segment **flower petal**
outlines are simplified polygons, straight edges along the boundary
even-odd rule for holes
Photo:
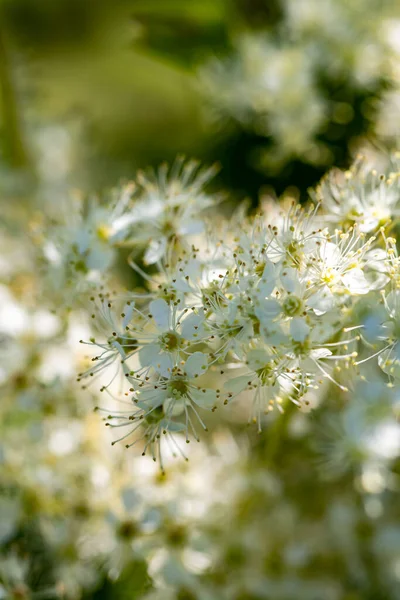
[[[167,240],[164,236],[162,238],[154,240],[150,242],[148,247],[145,252],[143,260],[144,264],[149,265],[154,264],[164,256],[166,250],[167,244]]]
[[[251,377],[250,375],[242,375],[229,380],[224,384],[224,388],[226,391],[235,395],[245,390],[248,386],[248,382],[250,381]]]
[[[282,284],[286,291],[293,293],[297,288],[299,284],[299,272],[292,268],[284,268],[283,272],[281,273],[280,277]]]
[[[207,355],[201,352],[195,352],[186,361],[184,369],[186,373],[189,377],[195,377],[199,376],[203,374],[207,371],[208,365],[208,359]]]
[[[216,405],[217,399],[217,395],[215,391],[210,389],[205,389],[203,390],[198,389],[191,391],[190,395],[193,400],[196,404],[202,408],[211,409]]]
[[[369,292],[370,286],[368,283],[362,270],[358,268],[353,268],[342,277],[343,282],[349,291],[354,294],[365,294]]]
[[[273,320],[276,317],[282,312],[281,306],[277,300],[271,299],[263,300],[255,307],[255,315],[259,318],[261,322]]]
[[[181,326],[181,332],[184,339],[189,340],[201,338],[204,333],[203,326],[204,320],[203,316],[192,312],[189,316],[184,319]]]
[[[193,235],[201,233],[204,231],[204,223],[200,220],[190,220],[192,221],[187,221],[179,227],[178,233],[181,235]]]
[[[159,344],[155,343],[144,344],[140,349],[138,354],[139,356],[140,365],[143,367],[147,367],[152,365],[160,354],[161,350]]]
[[[306,339],[310,332],[310,328],[302,317],[296,317],[291,320],[290,327],[290,333],[294,341],[298,342],[302,342]]]
[[[156,299],[150,303],[149,308],[154,320],[159,328],[162,332],[169,330],[169,324],[171,309],[170,307],[164,299]]]
[[[124,307],[122,312],[125,316],[123,318],[122,324],[124,331],[132,319],[133,314],[135,306],[133,301],[130,301],[128,305],[128,302]]]

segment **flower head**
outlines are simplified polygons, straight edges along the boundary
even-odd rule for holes
[[[332,170],[324,177],[316,190],[315,196],[329,220],[333,221],[337,226],[347,228],[356,224],[361,232],[372,232],[400,216],[400,207],[399,203],[400,195],[399,172],[392,172],[387,176],[383,174],[378,174],[376,170],[367,166],[361,158],[347,171]]]
[[[182,247],[188,249],[187,238],[205,232],[204,211],[216,204],[217,198],[204,192],[204,188],[216,172],[216,167],[205,169],[199,168],[199,163],[193,160],[185,163],[183,158],[178,158],[170,169],[166,164],[162,165],[157,172],[139,173],[137,177],[137,190],[134,204],[127,209],[120,221],[124,228],[124,244],[144,248],[144,262],[148,265],[156,263],[166,256],[169,246],[175,247],[177,254]]]

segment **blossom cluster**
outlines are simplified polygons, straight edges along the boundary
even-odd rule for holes
[[[241,212],[215,227],[211,217],[217,200],[185,178],[186,168],[180,178],[159,174],[157,223],[163,224],[154,231],[154,219],[143,219],[140,241],[144,254],[134,247],[128,262],[141,278],[145,290],[107,291],[107,285],[91,296],[94,336],[84,342],[92,352],[88,368],[78,374],[84,388],[98,379],[105,400],[99,407],[107,426],[119,433],[112,442],[123,441],[126,447],[141,445],[143,454],[148,453],[163,466],[163,450],[187,458],[180,440],[199,439],[199,432],[207,429],[207,414],[241,398],[247,406],[248,421],[255,423],[260,433],[267,414],[276,408],[282,413],[291,402],[303,411],[312,406],[315,396],[323,397],[329,385],[339,394],[346,395],[367,375],[372,361],[376,361],[387,376],[387,385],[395,385],[399,375],[398,333],[399,289],[399,261],[395,240],[391,235],[398,204],[398,175],[380,176],[362,164],[347,172],[331,172],[312,195],[319,200],[307,207],[293,204],[283,210],[246,217]],[[136,224],[135,211],[125,203],[125,190],[121,191],[121,220],[124,224],[124,241],[129,245]],[[182,210],[195,226],[182,231]]]

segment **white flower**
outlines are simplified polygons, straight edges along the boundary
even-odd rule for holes
[[[100,341],[93,336],[89,341],[80,340],[81,343],[93,348],[100,352],[91,358],[92,366],[85,371],[78,374],[78,381],[89,379],[90,383],[105,375],[112,365],[116,367],[107,384],[102,381],[101,391],[107,390],[121,371],[121,364],[123,372],[127,377],[129,370],[126,362],[128,358],[136,353],[139,345],[129,331],[129,324],[136,310],[134,299],[122,299],[122,306],[120,314],[116,314],[113,308],[116,304],[121,304],[121,300],[113,298],[109,293],[100,293],[98,299],[92,296],[93,307],[91,316],[94,325],[104,340]]]
[[[267,244],[266,251],[266,255],[272,262],[302,270],[309,254],[314,252],[318,246],[326,237],[327,230],[320,227],[320,223],[316,218],[316,209],[310,209],[307,211],[299,205],[293,204],[287,215],[283,215],[279,224],[268,224],[265,230],[264,235]]]
[[[95,197],[86,198],[75,195],[59,205],[56,217],[37,226],[35,238],[41,249],[44,275],[48,290],[58,305],[74,306],[78,303],[81,295],[101,283],[113,264],[116,254],[116,247],[120,242],[121,231],[118,224],[120,213],[127,205],[132,192],[131,186],[126,186],[117,202],[102,202]]]
[[[165,377],[179,361],[180,357],[187,354],[187,347],[190,342],[197,342],[207,337],[204,327],[204,318],[201,314],[185,309],[181,310],[175,305],[168,304],[164,299],[158,299],[151,302],[149,306],[151,313],[151,329],[146,322],[140,328],[136,328],[134,322],[129,328],[132,335],[138,340],[139,349],[139,360],[143,368],[150,366]]]
[[[293,390],[293,375],[288,373],[287,362],[275,351],[259,344],[258,348],[250,349],[246,356],[246,373],[229,379],[224,385],[224,389],[229,393],[225,403],[229,402],[244,391],[250,392],[252,396],[252,407],[249,419],[256,423],[260,433],[261,429],[261,414],[268,414],[276,405],[282,413],[283,398]]]
[[[351,169],[345,172],[336,170],[330,171],[322,180],[317,188],[315,196],[320,203],[325,213],[340,227],[346,227],[357,224],[360,232],[373,232],[379,227],[400,216],[400,196],[399,173],[391,173],[387,176],[378,174],[374,169],[368,167],[363,161],[359,159]]]
[[[323,314],[342,301],[342,295],[353,296],[366,294],[371,290],[371,285],[367,280],[364,273],[364,258],[375,238],[370,238],[365,241],[363,234],[354,227],[345,232],[337,231],[334,236],[324,240],[319,247],[317,253],[309,258],[307,274],[310,286],[316,286],[317,290],[309,304],[314,307],[318,314]]]
[[[238,355],[242,355],[242,345],[247,344],[252,338],[254,334],[253,321],[249,315],[241,309],[241,305],[236,300],[225,300],[225,303],[212,303],[212,314],[207,318],[206,325],[207,330],[212,334],[211,340],[215,338],[219,343],[215,352],[220,362],[225,358],[229,351],[233,351]]]
[[[148,377],[144,377],[133,395],[131,408],[119,411],[115,411],[104,409],[98,409],[107,414],[106,424],[112,428],[128,428],[128,432],[113,442],[113,444],[134,437],[133,441],[125,444],[127,448],[137,444],[141,440],[145,440],[143,455],[149,450],[154,460],[159,459],[162,471],[163,467],[161,440],[164,436],[174,454],[178,453],[185,457],[184,453],[174,438],[174,433],[185,432],[186,444],[190,441],[190,434],[199,441],[193,418],[200,424],[203,429],[207,429],[197,409],[213,410],[220,396],[220,391],[202,387],[197,380],[208,370],[208,357],[200,352],[195,352],[179,367],[173,367],[168,377],[158,376],[150,381]],[[134,435],[139,428],[144,430],[143,434],[139,439]],[[183,422],[176,419],[182,418]]]
[[[274,292],[270,298],[257,298],[255,302],[255,313],[259,319],[263,330],[272,328],[274,323],[278,324],[280,330],[288,332],[295,341],[303,341],[308,335],[315,319],[314,303],[315,303],[314,295],[316,291],[316,287],[310,287],[305,280],[296,269],[289,267],[284,269],[280,274],[280,278],[276,282]]]
[[[173,368],[190,355],[190,345],[208,339],[209,335],[204,328],[204,318],[203,314],[188,308],[179,308],[179,303],[167,303],[165,299],[159,298],[150,302],[148,314],[136,306],[134,300],[128,300],[118,318],[113,309],[116,302],[108,296],[101,300],[98,311],[97,328],[105,335],[106,341],[100,342],[94,339],[86,343],[91,346],[100,348],[101,353],[91,359],[96,365],[79,375],[79,379],[93,377],[117,362],[117,373],[121,365],[126,378],[135,387],[140,383],[143,376],[148,376],[155,372],[166,377],[172,372]],[[133,371],[129,365],[132,359],[138,359],[140,366]],[[102,390],[108,389],[109,384],[102,385]],[[115,380],[113,376],[110,383]],[[97,316],[94,312],[93,317]]]
[[[351,367],[355,366],[355,359],[358,354],[355,350],[349,352],[349,345],[353,344],[359,340],[358,336],[336,342],[329,342],[335,329],[328,323],[323,320],[311,328],[307,336],[301,335],[295,337],[301,337],[300,342],[292,336],[288,344],[286,342],[286,357],[291,365],[300,373],[304,375],[312,382],[314,387],[323,383],[324,379],[327,379],[343,391],[348,391],[348,387],[340,383],[335,377],[335,373],[339,373],[344,369],[348,370]],[[342,347],[346,350],[346,354],[335,354],[332,352]]]
[[[180,243],[187,247],[186,238],[204,232],[205,228],[203,211],[216,203],[217,198],[205,193],[203,189],[216,172],[216,168],[200,169],[197,161],[189,161],[185,163],[183,158],[178,158],[170,169],[166,165],[162,165],[156,173],[145,174],[141,172],[137,178],[137,197],[134,205],[128,209],[120,220],[125,232],[125,244],[145,247],[144,261],[146,265],[156,263],[165,256],[170,243]]]

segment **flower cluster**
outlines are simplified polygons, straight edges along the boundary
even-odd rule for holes
[[[368,233],[376,231],[380,227],[387,227],[392,221],[396,222],[399,216],[400,187],[398,166],[396,162],[396,157],[393,157],[392,164],[387,173],[379,173],[361,156],[348,171],[333,169],[323,178],[314,195],[315,201],[320,202],[328,218],[341,227],[345,228],[357,224],[361,232]]]
[[[216,172],[216,168],[200,169],[197,161],[186,161],[178,157],[171,169],[166,165],[162,165],[157,172],[138,173],[136,180],[111,191],[108,198],[103,199],[75,194],[57,206],[57,213],[45,219],[41,216],[31,221],[32,238],[39,250],[39,258],[42,262],[47,279],[47,287],[51,289],[54,295],[62,290],[62,296],[57,297],[57,305],[63,304],[69,308],[73,307],[77,292],[82,294],[104,283],[118,257],[118,249],[130,248],[133,255],[144,254],[143,259],[146,265],[152,265],[166,256],[168,251],[177,251],[186,244],[189,236],[194,236],[205,231],[205,211],[218,202],[218,198],[204,192],[204,187]]]
[[[92,317],[96,333],[86,344],[94,351],[89,367],[78,375],[85,388],[92,380],[101,379],[101,390],[111,401],[100,406],[107,425],[121,433],[112,442],[123,441],[128,448],[142,442],[142,454],[148,453],[163,466],[163,449],[186,458],[178,433],[183,432],[186,443],[192,438],[199,440],[198,430],[207,429],[206,414],[241,397],[248,406],[248,420],[261,432],[264,419],[275,407],[282,413],[290,402],[303,410],[312,404],[311,396],[323,396],[328,384],[342,395],[354,388],[359,380],[369,375],[363,371],[376,359],[392,385],[396,379],[400,362],[397,346],[399,260],[394,239],[384,232],[396,217],[398,174],[392,173],[389,178],[381,177],[364,165],[345,173],[335,172],[325,178],[314,195],[321,203],[304,207],[295,204],[271,220],[265,212],[241,220],[240,227],[235,216],[228,225],[211,228],[192,245],[181,240],[179,253],[175,236],[165,243],[164,256],[157,259],[158,272],[149,274],[130,257],[130,264],[142,277],[148,290],[122,293],[102,291],[91,298],[93,303]]]

